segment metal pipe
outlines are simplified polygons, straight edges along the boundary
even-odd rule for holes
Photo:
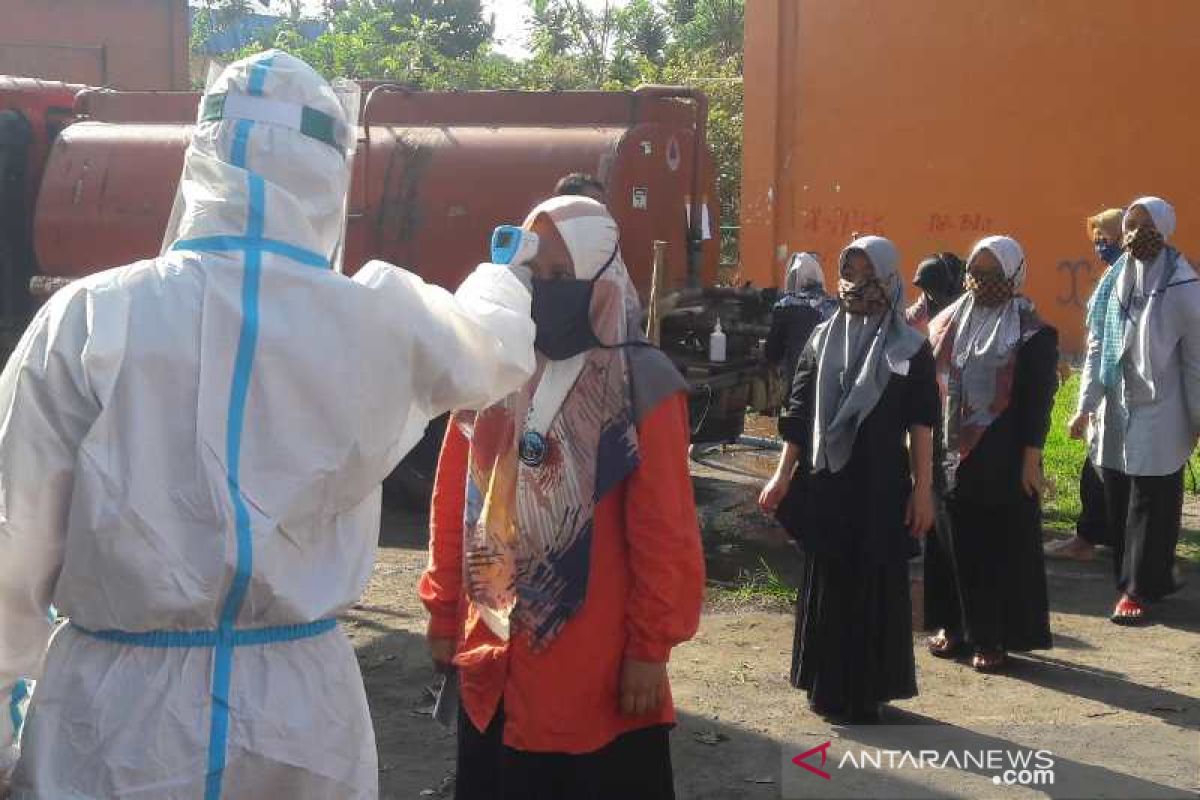
[[[660,240],[654,240],[653,245],[652,270],[651,288],[648,307],[647,336],[651,343],[658,347],[661,343],[661,329],[662,317],[661,308],[662,286],[665,280],[665,272],[666,254],[668,243]]]
[[[783,448],[783,442],[778,439],[767,437],[762,437],[747,435],[741,435],[737,441],[738,444],[759,449],[773,451],[781,451]]]

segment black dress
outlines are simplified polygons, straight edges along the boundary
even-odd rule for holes
[[[815,327],[822,322],[822,315],[818,309],[810,305],[799,303],[785,306],[776,306],[772,311],[772,320],[764,348],[764,354],[769,364],[781,366],[785,379],[790,382],[794,375],[799,358]]]
[[[1018,348],[1010,405],[988,428],[958,469],[956,485],[949,486],[947,473],[939,468],[935,477],[941,499],[935,536],[927,538],[925,558],[925,622],[930,629],[945,628],[950,635],[981,649],[1019,651],[1050,648],[1051,642],[1042,541],[1040,500],[1027,495],[1022,487],[1023,454],[1026,447],[1042,448],[1050,426],[1051,412],[1057,387],[1058,339],[1055,329],[1046,326]],[[941,465],[940,444],[934,461]]]
[[[932,355],[927,344],[910,360],[908,375],[893,374],[877,404],[859,427],[849,463],[838,473],[810,472],[817,366],[812,351],[805,351],[798,365],[788,409],[780,419],[780,436],[801,449],[800,468],[780,508],[780,519],[799,543],[805,557],[804,580],[798,599],[791,683],[806,690],[815,709],[828,714],[869,715],[880,702],[917,695],[912,639],[908,560],[920,550],[903,521],[912,489],[906,437],[911,425],[933,427],[937,421],[938,400]]]

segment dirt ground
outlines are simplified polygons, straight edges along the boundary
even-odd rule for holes
[[[963,665],[934,659],[925,652],[920,634],[914,635],[921,696],[889,706],[879,727],[830,725],[808,711],[804,695],[788,685],[793,619],[789,609],[769,599],[735,598],[715,587],[697,638],[675,650],[670,670],[681,723],[672,737],[678,796],[686,800],[730,800],[805,797],[1198,797],[1200,788],[1200,570],[1186,566],[1187,588],[1155,608],[1155,624],[1135,629],[1117,628],[1106,619],[1114,599],[1107,556],[1090,563],[1048,561],[1055,649],[1015,659],[1008,674],[982,677]],[[419,514],[386,513],[378,561],[365,598],[343,621],[358,650],[377,732],[383,798],[453,797],[454,740],[429,717],[434,676],[423,643],[425,616],[414,592],[425,561],[425,521]],[[739,573],[766,563],[786,582],[795,585],[798,560],[782,533],[754,508],[754,492],[771,457],[737,450],[708,454],[693,470],[713,586],[737,584]],[[996,771],[969,764],[960,768],[890,771],[831,769],[849,751],[936,747],[964,750],[1046,749],[1053,753],[1055,785],[1034,787],[996,786]],[[792,757],[828,741],[832,780],[825,780],[789,763]],[[1200,524],[1193,507],[1189,527]],[[820,767],[819,754],[808,762]]]

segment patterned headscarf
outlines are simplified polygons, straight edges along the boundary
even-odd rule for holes
[[[645,353],[634,356],[632,348],[595,348],[563,362],[541,359],[535,376],[523,389],[476,415],[456,415],[455,421],[471,440],[464,528],[464,565],[468,594],[479,617],[501,640],[523,633],[535,650],[546,647],[587,598],[594,506],[639,465],[638,419],[666,396],[686,386],[664,358],[645,369]],[[638,332],[640,309],[636,292],[618,251],[618,226],[602,204],[578,195],[549,199],[530,213],[525,227],[544,214],[556,226],[572,257],[577,279],[593,279],[616,250],[614,261],[597,281],[591,307],[591,327],[602,343],[615,344],[644,340]],[[543,432],[548,446],[545,461],[534,467],[518,459],[518,442],[527,428]]]
[[[1008,236],[990,236],[976,243],[968,260],[968,269],[982,251],[989,251],[999,261],[1006,279],[1011,283],[1014,295],[1002,305],[990,307],[978,303],[974,294],[966,293],[930,323],[930,335],[944,399],[943,440],[945,447],[944,466],[951,486],[961,463],[980,440],[987,429],[1010,405],[1018,347],[1044,327],[1031,301],[1019,293],[1026,281],[1026,264],[1023,250],[1017,241]]]

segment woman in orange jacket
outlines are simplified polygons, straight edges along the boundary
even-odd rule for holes
[[[666,669],[671,649],[695,633],[703,598],[704,566],[686,454],[689,438],[686,386],[668,359],[640,338],[638,298],[620,257],[617,225],[602,204],[584,197],[556,197],[534,208],[522,229],[537,236],[537,254],[527,263],[533,273],[533,314],[538,326],[538,371],[526,387],[490,409],[452,418],[440,457],[431,518],[430,564],[420,583],[420,594],[431,615],[428,636],[434,661],[457,668],[463,709],[458,728],[457,795],[460,800],[564,798],[673,798],[668,732],[675,720]]]

